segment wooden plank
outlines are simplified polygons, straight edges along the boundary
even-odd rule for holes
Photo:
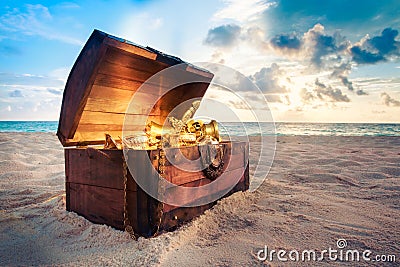
[[[243,176],[238,183],[232,190],[230,193],[232,193],[240,191],[245,191],[249,189],[249,169],[248,164],[243,175]]]
[[[142,81],[138,81],[135,77],[125,78],[117,77],[112,73],[104,74],[98,73],[94,82],[94,86],[101,86],[109,88],[113,88],[128,91],[137,91],[137,89],[143,85],[143,91],[149,94],[158,95],[162,95],[162,92],[169,88],[161,83],[153,84],[155,83],[147,82],[144,86]]]
[[[99,75],[98,73],[94,82],[94,86],[100,86],[119,89],[127,91],[136,91],[142,84],[142,82],[134,80],[134,77],[129,78],[131,79],[126,79],[120,78],[116,76],[113,76],[113,73],[103,74],[99,73]]]
[[[137,88],[136,89],[132,88],[132,90],[127,90],[110,86],[98,85],[94,84],[92,88],[92,90],[90,94],[90,98],[97,98],[114,100],[123,99],[131,99],[132,95],[133,95]]]
[[[138,69],[148,73],[153,74],[158,72],[170,66],[169,65],[154,60],[150,60],[141,56],[132,54],[133,53],[128,53],[120,49],[110,47],[107,51],[104,59],[111,63],[134,69]]]
[[[138,225],[137,214],[138,205],[137,207],[137,191],[133,192],[129,191],[127,193],[127,208],[128,214],[127,212],[128,218],[128,220],[130,224],[133,229],[137,229]]]
[[[120,131],[109,131],[111,130],[96,132],[91,132],[81,131],[78,129],[73,139],[68,139],[69,145],[82,145],[80,146],[89,145],[101,145],[105,143],[105,136],[104,132],[109,134],[113,137],[117,139],[119,137],[117,136],[122,136],[122,132]]]
[[[142,114],[132,114],[116,113],[112,113],[92,111],[85,110],[82,114],[81,122],[79,123],[86,124],[123,124],[125,119],[130,125],[142,125],[140,124],[146,125],[146,122],[152,120],[156,120],[158,116],[156,115],[149,115],[149,116]]]
[[[154,75],[158,72],[157,69],[152,71],[145,66],[141,66],[129,67],[107,61],[103,61],[98,70],[98,73],[101,74],[112,75],[121,79],[127,80],[131,80],[142,83],[147,82],[145,83],[151,86],[148,88],[153,88],[153,86],[159,85],[163,88],[174,88],[183,83],[185,85],[179,86],[185,89],[182,91],[191,91],[188,87],[194,87],[199,89],[192,92],[194,93],[198,93],[198,91],[204,91],[202,94],[203,95],[210,82],[211,79],[194,73],[182,71],[177,68],[170,71],[163,72],[158,75]],[[152,78],[149,80],[150,76]]]
[[[151,61],[147,60],[142,57],[133,55],[128,53],[125,53],[119,49],[108,48],[106,55],[106,60],[112,63],[131,68],[136,68],[141,65],[141,70],[146,71],[150,73],[155,73],[163,70],[164,69],[176,64],[175,62],[172,64],[159,61]],[[209,72],[200,69],[186,63],[182,62],[182,66],[177,66],[173,69],[179,73],[189,73],[194,74],[199,76],[203,76],[209,79],[213,79],[213,74]]]
[[[150,94],[137,92],[136,91],[134,100],[130,99],[132,98],[134,92],[124,90],[120,90],[111,88],[111,91],[118,91],[118,93],[122,91],[127,92],[132,92],[131,96],[123,98],[122,99],[119,95],[111,97],[105,97],[104,95],[94,91],[95,93],[91,94],[88,99],[84,111],[94,111],[111,113],[144,114],[160,115],[160,109],[158,105],[153,108],[153,104],[157,102],[158,97]],[[104,89],[104,87],[94,87],[94,89]]]
[[[165,174],[164,176],[166,180],[174,184],[178,185],[182,185],[196,180],[205,178],[205,177],[202,171],[187,171],[189,167],[190,168],[196,167],[200,170],[203,168],[202,164],[198,162],[194,162],[190,164],[183,164],[171,166],[165,166]],[[226,170],[232,171],[236,169],[240,169],[244,167],[243,155],[238,154],[236,155],[228,156],[224,159],[224,163],[225,161],[223,172],[228,171]]]
[[[200,215],[206,210],[212,207],[217,202],[213,202],[208,204],[197,207],[193,207],[189,208],[185,207],[179,208],[174,209],[164,213],[162,219],[162,221],[160,230],[168,231],[173,230],[177,227],[181,225],[185,222],[187,222]]]
[[[124,42],[122,42],[113,38],[107,38],[104,43],[110,47],[113,47],[118,48],[125,51],[153,60],[157,59],[157,54],[140,47]]]
[[[125,79],[133,79],[134,77],[134,80],[142,83],[149,79],[155,73],[150,73],[142,70],[140,69],[136,69],[127,67],[117,64],[112,63],[104,60],[98,70],[99,74],[111,74],[114,76],[119,77]]]
[[[107,48],[102,44],[104,39],[104,35],[97,31],[94,31],[78,57],[72,69],[65,87],[60,115],[60,119],[57,134],[62,144],[66,146],[66,140],[73,138],[73,135],[78,125],[82,111],[86,103],[86,100],[90,92],[87,88],[93,83],[98,67]]]
[[[70,210],[75,212],[89,220],[96,223],[105,224],[109,225],[118,229],[123,229],[123,199],[124,195],[122,190],[113,189],[87,185],[71,183],[69,182]]]
[[[191,72],[196,74],[201,75],[210,79],[211,80],[214,76],[214,74],[210,72],[206,71],[202,71],[204,70],[198,68],[191,65],[187,65],[186,70],[186,71]]]
[[[187,83],[187,84],[177,87],[169,91],[165,94],[163,96],[157,104],[160,105],[160,110],[164,110],[169,113],[175,108],[179,105],[181,106],[180,111],[181,112],[177,112],[178,117],[181,117],[186,110],[190,107],[194,98],[202,98],[204,95],[209,85],[208,83]],[[186,100],[188,103],[183,104]],[[189,102],[188,100],[193,100]]]
[[[123,126],[124,125],[119,124],[79,124],[77,131],[82,132],[99,132],[101,133],[103,137],[102,139],[104,139],[104,133],[116,132],[120,133],[118,135],[121,137]],[[142,125],[125,125],[124,124],[125,130],[132,131],[144,131],[146,126]],[[117,138],[117,135],[111,135],[115,138]]]
[[[243,177],[244,171],[245,169],[243,167],[235,170],[225,172],[223,176],[219,177],[213,182],[212,186],[208,186],[207,188],[199,188],[196,192],[186,190],[184,191],[178,187],[168,188],[165,192],[165,199],[169,202],[168,200],[172,200],[177,203],[182,203],[182,205],[188,205],[197,201],[197,200],[209,198],[210,200],[213,195],[218,194],[225,195],[220,192],[224,191],[231,187],[232,188],[237,184],[238,180],[240,181]],[[207,184],[205,180],[197,180],[180,186],[191,187],[197,187],[199,183],[202,185]]]
[[[91,179],[90,174],[90,165],[89,158],[86,152],[86,149],[65,149],[68,150],[68,164],[67,161],[69,173],[66,178],[66,182],[70,182],[86,184],[91,184],[86,181]]]
[[[69,151],[68,149],[64,149],[64,153],[65,165],[65,174],[66,180],[67,182],[69,178],[68,178],[70,174],[69,167],[70,163],[69,165]]]
[[[134,228],[135,232],[143,236],[152,236],[156,231],[160,222],[160,219],[157,219],[158,202],[147,194],[144,190],[138,186],[137,189],[137,228]],[[149,187],[157,190],[158,186],[158,182],[150,178],[155,176],[153,175],[158,175],[154,169],[149,161],[149,157],[150,151],[145,151],[129,150],[127,160],[129,164],[133,164],[138,167],[131,168],[132,176],[138,179],[143,178],[149,181]]]
[[[107,188],[111,188],[123,190],[124,186],[123,181],[124,178],[123,173],[123,166],[122,159],[123,155],[122,150],[102,150],[91,148],[85,149],[68,149],[69,174],[66,181],[69,182],[102,187]],[[138,187],[129,173],[127,187],[129,191],[136,191]]]
[[[67,211],[71,211],[70,198],[71,198],[70,187],[68,182],[65,183],[66,195],[66,209]]]
[[[212,182],[210,179],[202,177],[204,178],[196,180],[195,180],[182,185],[180,186],[187,187],[198,187],[203,186]],[[164,204],[163,212],[168,212],[174,209],[179,208],[179,207],[167,204]],[[209,195],[205,196],[206,197],[209,197],[207,196]]]

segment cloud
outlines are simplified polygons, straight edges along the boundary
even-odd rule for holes
[[[260,15],[267,9],[276,5],[276,1],[256,0],[245,0],[247,1],[239,0],[223,0],[225,7],[220,10],[214,14],[213,19],[216,20],[228,20],[226,19],[234,20],[239,22],[243,22],[247,20],[253,21],[259,18]]]
[[[331,35],[326,34],[324,26],[320,24],[316,24],[316,25],[305,33],[303,37],[303,40],[306,51],[305,50],[306,54],[309,54],[311,63],[315,66],[319,68],[325,68],[334,62],[340,62],[341,58],[340,54],[346,49],[349,43],[341,37],[338,33]]]
[[[52,94],[57,95],[61,95],[63,91],[62,89],[54,89],[48,88],[47,91]]]
[[[367,35],[360,43],[355,45],[350,49],[352,54],[352,58],[356,63],[361,64],[374,64],[381,61],[388,61],[392,57],[398,58],[400,55],[400,42],[395,39],[398,35],[398,31],[394,29],[390,28],[385,28],[381,33],[381,35],[370,38]]]
[[[302,88],[300,91],[300,97],[303,101],[304,102],[309,103],[313,100],[315,99],[314,95],[305,88]]]
[[[77,4],[72,2],[63,2],[59,4],[58,3],[57,8],[68,9],[77,9],[81,7]]]
[[[21,90],[15,90],[11,92],[9,94],[10,97],[24,97]]]
[[[28,119],[41,120],[56,120],[59,114],[59,110],[61,105],[62,93],[65,83],[59,78],[54,77],[29,74],[0,73],[0,120],[24,120]],[[12,109],[12,113],[8,111]],[[8,109],[5,107],[11,107]]]
[[[223,57],[223,53],[220,51],[215,51],[211,56],[211,62],[215,62],[220,64],[224,64],[225,63],[225,59]]]
[[[352,57],[353,61],[354,61],[359,64],[374,64],[381,61],[384,61],[385,59],[382,55],[375,53],[370,52],[365,49],[363,49],[359,46],[356,45],[351,48]]]
[[[365,34],[365,30],[372,32],[378,29],[379,25],[396,25],[399,21],[398,12],[400,5],[398,0],[377,1],[375,0],[364,0],[361,5],[358,1],[347,1],[327,0],[323,1],[307,0],[298,1],[288,0],[276,0],[276,4],[271,8],[267,9],[263,12],[261,21],[266,25],[270,25],[269,30],[274,35],[281,32],[296,31],[300,32],[305,31],[312,25],[319,23],[326,25],[331,25],[336,28],[341,29],[348,34],[360,35]]]
[[[83,42],[80,40],[69,36],[53,26],[55,24],[55,20],[47,7],[40,4],[26,4],[23,9],[15,8],[11,9],[0,17],[0,34],[1,31],[5,32],[7,37],[12,39],[11,34],[19,35],[20,34],[27,36],[38,36],[50,40],[55,40],[70,44],[82,46]]]
[[[326,100],[326,96],[330,101],[335,102],[350,102],[350,100],[345,93],[344,95],[340,89],[335,89],[330,86],[328,86],[324,84],[317,79],[315,81],[316,89],[315,87],[315,92],[317,97],[322,100]]]
[[[228,100],[227,103],[228,105],[237,109],[241,109],[248,110],[249,108],[248,103],[247,105],[245,101],[237,100]]]
[[[371,39],[372,40],[367,41],[382,54],[386,55],[394,53],[398,53],[399,46],[400,42],[399,42],[394,39],[398,36],[398,31],[394,29],[388,28],[387,28],[382,31],[381,36],[376,36]]]
[[[237,25],[233,24],[225,24],[227,25],[222,25],[211,29],[209,30],[206,38],[204,41],[205,44],[218,47],[229,47],[235,45],[238,40],[240,35],[241,29],[241,27]]]
[[[388,93],[384,92],[380,94],[382,101],[386,106],[389,106],[400,107],[400,101],[393,98],[388,94]]]
[[[281,35],[277,35],[270,40],[271,43],[273,47],[284,49],[294,49],[296,50],[300,48],[301,46],[301,40],[294,34],[279,34]]]
[[[279,84],[279,77],[283,76],[283,72],[280,68],[276,63],[272,63],[270,67],[264,67],[262,68],[257,72],[253,75],[249,77],[260,89],[264,94],[273,93],[284,93],[288,92],[287,88],[286,87]]]
[[[12,87],[16,87],[20,86],[25,87],[48,88],[63,88],[65,83],[61,77],[52,77],[39,75],[27,74],[4,73],[0,73],[0,87],[10,86]]]
[[[268,102],[282,103],[282,100],[280,95],[276,94],[269,94],[265,95],[265,96]]]
[[[333,34],[329,34],[325,32],[325,27],[318,23],[302,34],[299,32],[287,33],[283,33],[276,35],[269,40],[270,46],[275,52],[278,52],[286,58],[298,60],[307,65],[310,65],[318,70],[330,68],[336,64],[341,64],[345,58],[346,51],[350,44],[350,42],[343,37],[337,32]]]

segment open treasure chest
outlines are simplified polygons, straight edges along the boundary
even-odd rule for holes
[[[205,121],[193,118],[213,77],[211,72],[187,63],[176,57],[170,56],[148,47],[143,47],[99,31],[95,30],[83,48],[72,69],[65,87],[57,134],[65,150],[66,194],[66,209],[83,216],[94,223],[106,224],[121,230],[126,230],[132,234],[148,237],[173,228],[199,215],[222,198],[235,192],[247,190],[249,186],[248,146],[246,142],[223,141],[218,130],[218,124],[215,120]]]

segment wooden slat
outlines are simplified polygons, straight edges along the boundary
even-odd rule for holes
[[[132,79],[134,76],[134,80],[142,83],[149,79],[154,73],[145,72],[140,69],[135,69],[127,67],[117,64],[111,63],[107,61],[104,61],[99,68],[98,72],[101,74],[111,74],[114,76],[126,79]]]
[[[206,178],[205,179],[203,175],[203,178],[192,181],[182,185],[180,186],[187,187],[199,187],[208,184],[212,182],[210,179]],[[166,212],[170,211],[174,209],[179,208],[179,207],[167,204],[164,204],[164,206],[163,211]],[[196,198],[192,199],[195,200]],[[208,196],[207,194],[206,198]],[[195,195],[194,197],[196,197]],[[203,195],[202,197],[204,197]]]
[[[188,65],[187,64],[186,71],[200,75],[208,78],[211,79],[215,76],[213,75],[215,74],[201,70],[190,65]]]
[[[166,68],[170,67],[170,64],[165,63],[160,61],[149,61],[142,57],[133,55],[120,50],[121,49],[112,48],[110,47],[107,51],[105,58],[109,62],[120,65],[126,67],[136,69],[141,65],[141,70],[151,73],[155,73],[161,71]],[[193,74],[211,79],[213,78],[213,74],[199,69],[185,63],[181,63],[181,65],[174,67],[174,71],[180,74],[188,73]]]
[[[234,187],[237,183],[234,182],[235,180],[242,179],[245,170],[243,167],[235,170],[224,172],[225,176],[218,177],[213,183],[213,185],[206,188],[199,188],[195,192],[187,190],[183,190],[178,187],[174,187],[170,188],[165,191],[165,198],[167,203],[171,201],[178,203],[182,203],[182,205],[188,205],[200,199],[211,199],[212,196],[226,190],[230,187]],[[186,186],[191,187],[192,183],[195,187],[199,181],[194,181],[181,186]]]
[[[193,162],[192,164],[184,164],[172,166],[165,166],[165,179],[174,184],[178,185],[182,185],[196,180],[205,178],[205,177],[202,171],[186,171],[189,167],[192,168],[197,163]],[[229,156],[225,161],[224,167],[224,171],[228,170],[230,171],[244,167],[243,155],[238,154],[238,155]],[[204,167],[200,164],[197,164],[200,170]]]
[[[88,96],[91,91],[86,88],[93,83],[98,68],[104,54],[105,54],[106,48],[103,43],[105,36],[98,31],[94,31],[78,57],[71,71],[64,91],[59,124],[57,134],[61,142],[64,146],[68,145],[65,140],[72,138],[77,127]]]
[[[157,213],[159,202],[147,194],[142,188],[138,187],[137,192],[137,228],[133,230],[137,233],[145,237],[152,236],[156,232],[160,223]],[[134,177],[148,179],[150,188],[158,188],[158,182],[154,178],[157,173],[154,169],[150,168],[146,168],[146,166],[151,167],[149,160],[149,154],[151,154],[151,151],[140,151],[130,150],[128,154],[128,164],[134,163],[136,167],[131,168],[133,178]]]
[[[184,103],[185,101],[203,97],[207,89],[209,84],[205,83],[191,83],[181,86],[177,87],[167,92],[162,98],[159,103],[161,107],[160,110],[166,110],[171,111],[180,104]],[[191,105],[192,101],[188,101],[187,106],[182,106],[183,114]]]
[[[71,197],[70,188],[69,184],[71,183],[65,182],[66,198],[66,210],[68,211],[72,211],[71,208],[70,201]]]
[[[68,183],[69,189],[69,196],[68,196],[70,204],[70,211],[73,211],[93,222],[112,226],[118,229],[123,229],[123,199],[124,195],[122,190],[113,189],[100,187],[73,183]]]
[[[163,214],[161,228],[160,226],[160,230],[172,230],[181,225],[185,222],[189,221],[198,216],[202,214],[206,210],[210,208],[217,203],[213,202],[208,204],[197,207],[186,208],[186,207],[179,208],[173,209],[167,212],[167,211]]]
[[[146,58],[153,60],[155,60],[157,56],[158,55],[154,53],[139,47],[123,42],[111,38],[107,38],[104,43],[111,47],[115,47],[134,54],[139,55]]]
[[[128,191],[127,194],[127,210],[128,220],[133,229],[137,229],[138,225],[138,219],[137,221],[138,212],[137,214],[138,209],[137,196],[137,191],[131,192],[132,191]]]
[[[122,137],[122,132],[120,131],[112,131],[110,130],[97,132],[87,131],[81,131],[78,129],[73,139],[69,139],[68,141],[70,145],[78,145],[82,146],[93,145],[100,145],[105,143],[105,133],[106,133],[110,134],[113,138],[118,139],[118,136]]]
[[[149,60],[146,58],[141,56],[126,52],[122,50],[117,48],[109,47],[107,50],[105,57],[105,60],[111,63],[115,64],[134,69],[139,69],[150,74],[156,73],[170,66],[167,64],[153,60]]]
[[[144,114],[160,115],[160,110],[158,105],[154,109],[153,106],[157,101],[158,97],[150,94],[144,93],[136,92],[134,98],[131,103],[131,99],[134,92],[129,91],[110,88],[112,92],[117,91],[120,93],[120,91],[131,92],[132,94],[130,97],[126,97],[122,98],[118,95],[114,95],[113,97],[105,97],[104,94],[100,94],[94,90],[99,88],[99,87],[95,87],[88,99],[84,111],[94,111],[111,113]],[[105,87],[100,87],[102,90]]]
[[[135,114],[113,113],[101,112],[93,111],[89,111],[87,110],[82,113],[81,123],[84,124],[120,124],[122,125],[126,116],[126,121],[131,125],[142,125],[140,124],[146,125],[147,119],[148,118],[151,120],[156,120],[158,116],[152,115],[149,116],[141,114]]]
[[[136,91],[142,84],[143,83],[135,80],[134,81],[134,76],[129,79],[125,79],[114,76],[113,76],[112,72],[107,74],[97,74],[96,78],[94,82],[94,86],[100,86],[116,88],[118,89],[130,91]]]
[[[103,138],[101,139],[104,139],[104,133],[117,132],[121,132],[123,128],[123,125],[119,124],[80,124],[77,130],[77,131],[82,132],[98,132],[102,133]],[[145,126],[143,125],[124,125],[126,130],[133,131],[143,131],[145,130]],[[117,136],[111,135],[115,138]]]
[[[128,91],[137,91],[141,87],[141,91],[149,94],[158,95],[162,95],[167,89],[171,89],[166,85],[161,84],[163,83],[156,83],[148,81],[143,85],[143,82],[136,79],[136,77],[123,78],[116,76],[112,73],[104,74],[98,73],[95,81],[94,82],[94,86],[101,86],[109,88],[113,88]]]
[[[102,150],[91,148],[85,149],[68,149],[68,169],[67,182],[76,183],[101,187],[118,189],[122,190],[124,188],[123,179],[124,179],[123,172],[123,164],[122,159],[123,155],[122,150]],[[128,174],[128,182],[127,187],[129,191],[136,191],[137,187],[132,177]]]
[[[174,88],[183,83],[186,85],[181,86],[187,90],[189,86],[198,88],[200,91],[204,90],[198,86],[204,84],[208,87],[210,80],[210,78],[199,75],[194,73],[188,72],[183,71],[177,68],[170,71],[163,72],[156,76],[157,70],[151,72],[144,66],[128,67],[123,65],[112,63],[108,61],[103,61],[98,70],[99,74],[111,75],[119,78],[125,80],[131,80],[142,83],[147,82],[145,83],[151,86],[148,88],[153,88],[153,86],[161,85],[162,88]],[[197,90],[192,93],[198,93]],[[204,92],[200,95],[203,96]],[[150,79],[148,78],[153,77]]]

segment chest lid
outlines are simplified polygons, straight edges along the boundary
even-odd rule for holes
[[[203,97],[213,77],[212,73],[187,63],[176,57],[167,55],[149,47],[143,47],[130,42],[107,34],[98,30],[94,30],[78,57],[69,75],[64,91],[57,135],[63,146],[104,144],[105,132],[114,137],[122,136],[122,131],[125,115],[130,115],[130,121],[143,121],[143,116],[147,116],[149,120],[163,124],[167,116],[175,107],[189,99]],[[145,90],[140,90],[140,102],[130,106],[131,99],[144,82],[157,73],[180,63],[178,76],[188,76],[197,82],[184,84],[170,90],[165,94],[165,88],[171,83],[170,79],[159,79],[157,83],[145,86]],[[146,124],[138,125],[129,125],[131,130],[143,131]],[[126,112],[129,104],[129,113]]]

